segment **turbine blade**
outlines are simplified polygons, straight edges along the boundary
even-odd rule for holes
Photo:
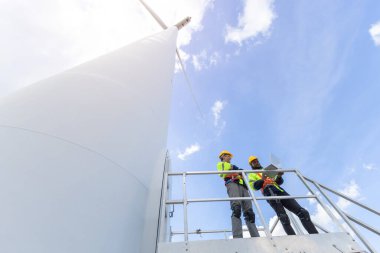
[[[204,116],[202,112],[198,102],[193,92],[192,86],[189,78],[185,70],[185,68],[179,53],[178,49],[176,49],[176,53],[179,60],[180,65],[183,72],[189,89],[194,102],[195,103],[200,114],[202,118],[203,120],[204,118]]]
[[[167,26],[155,12],[142,0],[139,0],[142,4],[153,17],[160,25],[163,29],[167,29]]]
[[[183,71],[187,84],[194,102],[197,106],[199,112],[202,118],[204,120],[204,116],[201,110],[198,102],[193,92],[191,83],[185,70],[185,68],[179,53],[178,49],[176,49],[176,53],[178,57],[182,71]],[[153,17],[160,25],[163,29],[167,29],[167,26],[155,12],[142,0],[139,0],[142,4]],[[176,25],[178,29],[178,30],[182,28],[188,23],[190,22],[191,18],[187,17]]]

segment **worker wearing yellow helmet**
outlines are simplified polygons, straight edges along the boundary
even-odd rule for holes
[[[218,171],[225,171],[236,170],[237,173],[229,174],[219,174],[224,180],[227,189],[227,193],[229,197],[250,197],[247,186],[245,185],[241,175],[238,171],[243,169],[241,169],[231,163],[231,158],[234,156],[229,151],[223,150],[219,155],[220,162],[218,162],[217,167]],[[233,238],[242,238],[243,236],[242,229],[241,212],[243,208],[243,213],[247,227],[252,238],[253,237],[259,237],[259,233],[255,224],[255,215],[252,208],[252,204],[250,200],[232,200],[230,204],[232,212],[231,218]]]
[[[276,200],[267,200],[276,213],[285,231],[289,235],[295,235],[295,232],[291,225],[289,218],[285,210],[285,208],[297,215],[305,229],[311,234],[316,234],[318,232],[310,218],[309,212],[305,209],[301,207],[295,199],[278,199]],[[264,196],[289,196],[289,194],[279,185],[283,184],[284,180],[282,176],[285,173],[279,172],[274,178],[270,178],[262,173],[249,173],[249,184],[252,189],[256,190],[260,190]],[[250,156],[248,160],[249,164],[253,170],[262,170],[263,168],[260,163],[256,156]]]

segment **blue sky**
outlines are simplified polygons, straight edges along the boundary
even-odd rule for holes
[[[226,24],[235,27],[238,22],[238,17],[243,15],[246,2],[217,1],[205,14],[202,31],[194,33],[192,42],[181,49],[192,55],[206,55],[203,68],[199,70],[191,61],[187,61],[187,71],[192,81],[195,93],[204,115],[203,121],[191,99],[183,76],[179,72],[175,77],[168,147],[171,152],[173,171],[214,170],[219,152],[225,148],[235,155],[232,162],[243,168],[248,168],[247,157],[252,154],[259,156],[263,164],[268,164],[271,152],[279,157],[284,168],[296,168],[306,175],[328,186],[345,192],[374,208],[380,209],[376,179],[379,175],[380,106],[378,106],[378,95],[380,91],[380,47],[375,44],[369,33],[369,28],[380,19],[380,3],[375,1],[316,1],[312,2],[298,1],[273,1],[270,8],[275,18],[271,20],[269,28],[252,35],[238,43],[226,41]],[[195,197],[207,197],[225,196],[223,182],[197,178],[192,185],[197,189],[190,192]],[[228,205],[220,205],[209,213],[208,222],[217,211],[218,222],[215,228],[230,227]],[[376,227],[380,225],[380,218],[360,212],[352,206],[347,205],[346,209]],[[284,187],[291,193],[306,193],[305,188],[290,176]],[[216,126],[212,108],[218,100],[223,104]],[[179,153],[183,155],[184,150],[192,146],[200,149],[182,160],[177,157]],[[315,204],[307,206],[314,215],[317,211]],[[218,56],[216,63],[209,64],[216,51]],[[267,218],[274,214],[270,209],[264,209]],[[203,221],[202,211],[192,216]]]
[[[198,112],[182,73],[178,69],[174,76],[171,115],[168,142],[173,171],[215,170],[219,152],[225,148],[235,155],[232,162],[242,168],[248,168],[247,159],[252,154],[259,156],[263,165],[268,165],[271,152],[279,157],[284,168],[297,168],[304,174],[326,185],[350,195],[373,208],[379,210],[377,179],[380,175],[380,107],[377,102],[380,88],[380,1],[357,1],[244,0],[232,1],[196,0],[145,0],[169,24],[174,24],[186,16],[192,16],[192,22],[179,33],[178,45],[203,115]],[[6,95],[17,89],[113,50],[161,29],[136,0],[54,0],[47,2],[43,0],[25,1],[0,0],[0,71],[0,96]],[[190,228],[215,229],[230,228],[230,211],[227,203],[189,204]],[[215,176],[189,178],[189,197],[226,197],[223,182]],[[345,210],[380,229],[380,219],[336,199]],[[306,189],[293,177],[287,174],[284,187],[292,194],[306,194]],[[301,201],[310,211],[312,215],[326,226],[331,226],[314,202]],[[172,222],[173,230],[182,229],[181,207],[177,206]],[[261,203],[267,221],[275,215],[265,203]],[[173,198],[180,198],[180,191],[175,190]],[[378,240],[373,234],[367,234],[371,241]]]

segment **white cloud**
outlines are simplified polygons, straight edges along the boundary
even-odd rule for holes
[[[245,225],[242,226],[243,232],[243,238],[251,238],[250,234],[248,230],[248,227]],[[262,226],[257,226],[257,227],[260,237],[265,237],[266,235],[264,229],[264,227]],[[231,236],[228,238],[232,239],[233,237]],[[271,234],[275,236],[277,235]],[[277,229],[276,227],[275,231]]]
[[[283,228],[280,221],[278,221],[278,222],[272,233],[272,236],[279,236],[286,235],[286,233]],[[250,238],[250,235],[246,225],[243,225],[243,238]],[[257,229],[258,227],[260,237],[265,237],[266,235],[263,226],[257,226]],[[269,221],[269,228],[271,228],[274,224],[277,218],[277,216],[273,216]],[[232,239],[232,236],[230,236],[230,239]]]
[[[243,232],[243,238],[250,238],[251,237],[249,233],[248,229],[249,228],[245,225],[242,226]],[[232,235],[231,234],[230,239],[232,239]]]
[[[214,126],[216,129],[216,136],[218,136],[219,137],[222,133],[226,125],[226,121],[221,119],[221,114],[227,103],[227,101],[222,101],[219,100],[215,101],[211,109],[213,115],[214,121]]]
[[[378,168],[374,165],[376,164],[370,163],[369,164],[363,163],[363,168],[369,171],[372,171],[377,169]]]
[[[221,57],[219,53],[217,52],[215,52],[210,56],[209,61],[209,66],[216,66],[218,62],[219,62]]]
[[[345,186],[346,187],[338,192],[340,192],[349,197],[355,199],[360,196],[359,189],[359,187],[355,180],[351,180],[350,183]],[[337,203],[338,207],[342,209],[346,209],[350,204],[351,206],[351,202],[342,198],[339,198]]]
[[[315,223],[328,230],[328,231],[332,231],[337,230],[337,227],[333,222],[331,218],[321,205],[316,203],[316,207],[317,209],[315,213],[313,214],[311,214],[311,220]],[[336,218],[337,217],[337,213],[328,206],[327,206]]]
[[[211,110],[213,110],[212,111],[214,118],[214,126],[216,127],[220,124],[219,122],[221,117],[221,113],[224,108],[225,108],[226,102],[225,102],[218,100],[217,99],[214,104]]]
[[[284,230],[282,225],[280,221],[278,221],[278,222],[272,233],[272,236],[279,236],[286,235],[286,232]],[[276,216],[272,216],[274,217],[270,218],[269,223],[269,228],[270,228],[274,225],[275,221],[279,218]]]
[[[239,14],[238,23],[237,27],[233,27],[227,24],[226,30],[225,41],[228,42],[233,42],[237,43],[241,45],[243,41],[254,38],[260,35],[265,36],[269,35],[269,30],[273,21],[276,17],[273,8],[273,4],[274,0],[245,0],[245,4],[243,14]]]
[[[314,198],[309,198],[307,199],[310,205],[316,204],[317,202],[318,201]],[[309,196],[314,195],[310,192],[307,192],[307,196]],[[320,196],[320,193],[318,192],[315,193],[317,194],[315,195]]]
[[[3,0],[0,9],[2,38],[0,42],[0,68],[3,72],[0,76],[0,83],[5,85],[0,86],[0,94],[7,92],[26,85],[118,48],[162,29],[137,0],[112,0],[108,1],[98,0],[54,0],[50,1],[36,0],[32,2]],[[145,0],[163,20],[168,26],[173,25],[187,16],[192,16],[192,22],[179,32],[177,44],[180,48],[190,43],[193,33],[202,29],[202,20],[207,9],[212,8],[214,0],[179,0],[175,1],[167,0],[157,1]],[[184,61],[190,57],[183,57]],[[19,13],[23,14],[21,19]]]
[[[379,21],[376,23],[371,25],[371,29],[370,27],[369,32],[376,46],[380,46],[380,21]]]
[[[184,152],[178,152],[178,153],[177,157],[182,160],[186,160],[188,156],[189,156],[199,151],[200,150],[200,146],[198,144],[194,144],[186,148]]]
[[[189,15],[191,18],[191,22],[183,28],[181,30],[178,36],[177,43],[183,63],[185,64],[190,57],[190,56],[180,48],[189,44],[192,38],[192,33],[200,31],[203,29],[202,21],[205,13],[208,9],[212,9],[213,7],[214,0],[194,0],[190,1],[184,0],[178,0],[173,2],[172,0],[163,0],[159,1],[145,0],[155,11],[162,19],[167,25],[173,25]],[[176,73],[179,69],[179,64],[176,64]],[[155,21],[151,21],[154,23]]]
[[[186,0],[179,0],[175,1],[169,0],[159,0],[161,1],[146,0],[157,13],[164,21],[168,25],[173,25],[184,18],[188,16],[192,17],[191,21],[185,28],[181,29],[178,39],[178,45],[181,46],[189,44],[191,40],[193,33],[199,31],[203,29],[202,21],[206,10],[213,7],[214,0],[194,0],[190,1]]]
[[[199,71],[203,69],[207,69],[212,66],[216,66],[218,62],[219,62],[221,57],[219,53],[218,52],[214,52],[210,55],[209,56],[206,50],[202,50],[199,54],[196,54],[192,56],[192,62],[195,69],[195,70]]]
[[[311,215],[311,219],[316,223],[329,231],[337,231],[338,228],[326,211],[324,210],[322,206],[315,201],[308,203],[312,204],[316,204],[317,211]],[[359,187],[357,183],[352,179],[344,188],[338,191],[349,197],[354,199],[360,196]],[[336,204],[341,210],[345,211],[351,204],[350,202],[342,198],[338,198]],[[337,219],[339,222],[343,222],[341,218],[335,209],[328,205],[325,205]],[[320,195],[319,191],[316,195]]]
[[[178,51],[183,63],[185,68],[185,64],[190,57],[191,56],[180,48],[178,48]],[[177,56],[176,58],[175,73],[177,73],[183,70],[181,70],[181,65]],[[186,71],[186,69],[184,70]]]
[[[193,55],[192,58],[192,62],[195,69],[196,70],[202,70],[205,66],[205,61],[207,57],[207,53],[204,49],[200,54]]]

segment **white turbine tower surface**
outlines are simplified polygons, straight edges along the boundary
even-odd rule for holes
[[[155,251],[161,188],[165,157],[172,78],[175,63],[177,28],[172,27],[108,54],[23,89],[0,100],[0,252],[13,253],[116,253],[139,252],[150,253]]]

